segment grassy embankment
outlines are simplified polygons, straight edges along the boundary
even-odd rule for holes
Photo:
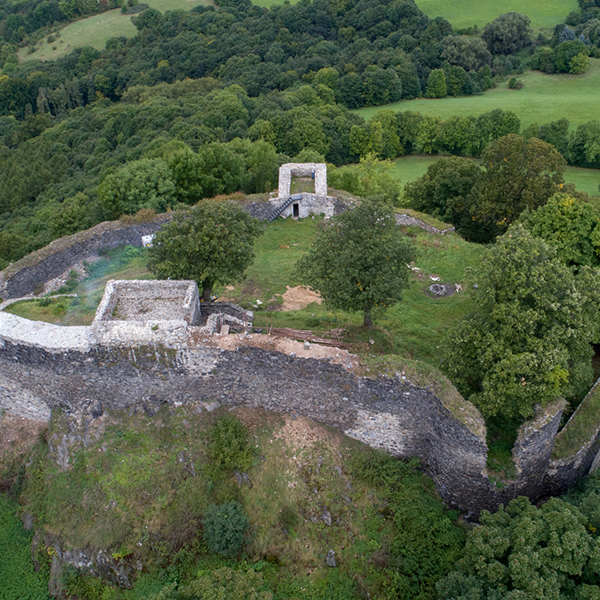
[[[123,15],[120,8],[78,20],[69,24],[60,30],[60,34],[53,42],[49,42],[47,37],[37,43],[35,53],[29,54],[27,48],[21,49],[18,54],[21,61],[38,60],[46,61],[53,60],[71,52],[73,49],[85,46],[90,46],[98,50],[104,49],[107,40],[116,37],[132,37],[137,34],[137,30],[131,20],[132,15]],[[164,13],[169,10],[189,10],[195,6],[212,4],[212,0],[144,0],[150,7]]]
[[[229,460],[246,467],[219,467],[211,453],[215,419],[231,413],[222,409],[214,414],[188,407],[175,410],[165,407],[155,415],[109,412],[91,424],[94,434],[88,445],[75,442],[69,449],[70,469],[60,469],[49,459],[45,445],[40,445],[34,458],[22,499],[36,520],[36,527],[59,537],[65,545],[75,548],[105,548],[127,566],[142,560],[145,574],[132,591],[114,589],[98,580],[76,577],[62,579],[73,596],[91,599],[86,590],[95,589],[93,598],[135,600],[175,580],[182,582],[202,570],[224,567],[262,572],[267,587],[275,592],[274,600],[348,600],[359,597],[391,598],[393,587],[406,588],[430,598],[436,580],[458,557],[464,533],[451,522],[458,514],[445,512],[429,480],[412,465],[386,458],[358,442],[302,418],[295,419],[243,408],[232,413],[247,426],[249,447],[230,451]],[[241,562],[208,554],[202,535],[202,515],[210,505],[232,500],[240,501],[252,524]],[[71,426],[57,412],[48,433],[49,440],[59,440]],[[338,570],[325,567],[325,554],[334,549]],[[232,468],[248,473],[246,482],[237,482]]]
[[[394,161],[390,173],[401,180],[402,184],[413,181],[422,176],[430,165],[439,160],[440,156],[408,156]],[[567,167],[564,177],[565,182],[575,184],[576,188],[581,191],[587,193],[591,196],[598,196],[600,193],[599,189],[600,179],[600,170],[592,169],[586,169],[574,167]]]
[[[464,28],[475,25],[480,28],[500,15],[509,12],[517,12],[528,15],[531,20],[533,28],[551,28],[564,21],[569,12],[578,10],[578,4],[576,0],[549,0],[545,2],[540,2],[536,0],[506,0],[501,3],[490,0],[416,0],[417,6],[431,18],[442,17],[449,21],[456,28]]]
[[[536,71],[528,71],[518,78],[525,84],[522,90],[509,90],[506,83],[499,84],[497,88],[476,96],[454,98],[430,99],[423,98],[395,103],[381,107],[368,107],[354,111],[367,120],[384,107],[397,111],[413,110],[428,115],[438,116],[443,119],[453,116],[475,116],[498,108],[513,111],[521,120],[522,127],[526,127],[535,122],[541,124],[567,117],[573,127],[597,119],[600,112],[600,59],[590,59],[590,65],[587,73],[580,75],[559,74],[549,75]]]
[[[319,219],[292,220],[287,219],[268,224],[263,235],[256,243],[256,261],[247,271],[245,280],[232,289],[216,288],[217,294],[251,308],[256,304],[256,325],[308,329],[318,332],[341,328],[345,329],[344,339],[356,344],[357,352],[373,354],[395,354],[438,364],[439,346],[445,330],[470,310],[469,297],[462,292],[442,299],[429,296],[430,275],[439,276],[442,283],[461,283],[467,267],[476,265],[483,247],[465,242],[455,234],[435,236],[416,228],[407,230],[418,250],[416,265],[421,271],[411,276],[411,287],[404,293],[404,299],[376,321],[377,328],[370,330],[362,329],[362,315],[329,310],[314,303],[301,310],[281,312],[282,296],[288,286],[292,287],[301,283],[293,277],[294,264],[311,245]],[[128,258],[123,256],[123,251],[113,251],[92,268],[92,276],[81,282],[67,286],[66,290],[78,294],[78,299],[63,298],[26,301],[10,305],[6,311],[28,318],[66,325],[79,325],[91,323],[107,280],[111,278],[151,278],[145,267],[145,252],[141,251]]]

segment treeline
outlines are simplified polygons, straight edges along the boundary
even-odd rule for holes
[[[262,168],[266,171],[292,159],[323,160],[338,165],[358,162],[361,156],[373,152],[385,158],[416,152],[434,151],[426,143],[429,118],[413,113],[382,112],[367,125],[362,118],[335,104],[334,91],[323,83],[302,86],[295,91],[275,92],[252,99],[240,86],[223,87],[219,81],[208,78],[156,86],[131,88],[117,105],[101,99],[92,106],[71,111],[58,125],[48,115],[31,115],[21,122],[10,116],[0,118],[0,260],[5,265],[63,235],[69,234],[115,216],[115,210],[99,200],[97,187],[113,172],[134,161],[146,160],[165,160],[179,150],[190,150],[201,155],[208,144],[213,149],[237,139],[265,142]],[[223,166],[234,162],[224,161],[220,167],[220,185],[195,187],[192,200],[238,189],[260,192],[276,187],[276,175],[270,174],[257,183],[251,183]],[[486,134],[478,142],[483,147],[492,140],[519,129],[519,120],[509,113],[495,111],[479,118],[478,129]],[[319,80],[326,80],[329,69],[316,73]],[[163,211],[169,202],[154,206]]]
[[[569,120],[565,118],[542,125],[534,123],[521,132],[520,120],[513,112],[496,109],[477,117],[471,116],[464,117],[456,116],[443,120],[436,116],[424,115],[413,111],[395,112],[389,109],[382,109],[367,123],[353,126],[349,139],[350,151],[361,156],[374,152],[385,159],[393,159],[409,154],[448,154],[460,156],[479,157],[490,142],[510,133],[521,133],[525,139],[538,138],[551,144],[561,153],[569,165],[580,167],[600,169],[600,121],[591,121],[571,130]]]
[[[136,160],[168,161],[175,152],[191,150],[201,156],[207,144],[213,149],[238,139],[264,143],[262,169],[269,174],[258,183],[249,183],[246,165],[228,170],[222,166],[236,161],[222,161],[219,183],[198,186],[186,201],[177,196],[175,202],[190,202],[228,191],[263,192],[276,186],[275,166],[292,159],[323,160],[338,166],[355,163],[372,153],[387,160],[414,153],[479,156],[492,141],[520,130],[520,121],[512,112],[497,110],[475,117],[455,117],[445,120],[408,111],[395,113],[387,108],[379,111],[368,123],[335,102],[335,74],[327,67],[316,73],[314,84],[252,98],[238,85],[226,87],[212,77],[155,86],[133,86],[116,105],[105,99],[66,113],[60,122],[45,114],[29,115],[22,122],[13,117],[0,118],[0,267],[58,238],[114,217],[119,211],[100,201],[97,188],[111,174]],[[593,121],[569,133],[569,122],[564,120],[539,127],[533,125],[523,132],[526,138],[537,137],[554,145],[573,165],[600,168],[600,152],[596,146],[600,135],[600,124]],[[161,200],[153,208],[163,210],[173,202]]]
[[[54,62],[17,64],[10,48],[0,49],[3,63],[11,62],[0,85],[0,112],[22,118],[29,114],[48,113],[57,116],[65,109],[89,104],[102,96],[116,102],[131,86],[170,83],[187,78],[196,79],[211,76],[227,84],[238,83],[253,97],[275,90],[284,90],[305,83],[312,84],[321,69],[332,68],[330,85],[337,102],[351,108],[374,105],[417,97],[425,93],[431,71],[444,68],[457,80],[451,94],[475,94],[487,88],[491,74],[509,72],[519,66],[518,60],[490,53],[482,39],[455,35],[451,25],[442,18],[431,19],[422,13],[412,0],[350,0],[342,4],[333,4],[325,0],[275,6],[267,10],[244,0],[219,7],[197,7],[188,12],[177,11],[164,14],[150,8],[133,19],[139,32],[133,39],[110,39],[101,53],[89,47],[78,49]],[[51,97],[57,94],[65,98],[62,105]]]

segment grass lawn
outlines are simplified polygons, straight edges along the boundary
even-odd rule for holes
[[[151,275],[146,268],[146,250],[136,249],[134,253],[128,255],[125,249],[116,249],[105,253],[101,260],[91,265],[90,276],[78,283],[74,282],[70,283],[61,292],[77,294],[77,297],[48,297],[40,299],[17,302],[8,306],[4,311],[32,320],[38,320],[60,325],[89,325],[93,320],[97,308],[100,303],[108,279],[150,279]]]
[[[98,50],[103,50],[108,39],[114,37],[132,37],[138,33],[131,20],[132,15],[123,15],[120,9],[116,9],[76,21],[66,26],[60,30],[60,35],[52,43],[48,43],[46,38],[37,43],[35,53],[29,54],[27,48],[21,49],[18,54],[21,61],[37,60],[54,60],[61,56],[70,53],[73,49],[85,46],[90,46]],[[163,12],[170,10],[188,10],[196,6],[213,4],[211,0],[144,0],[150,7]]]
[[[415,180],[425,174],[429,166],[439,160],[440,156],[408,156],[394,161],[389,173],[401,179],[402,185]],[[599,196],[599,191],[598,187],[600,183],[600,170],[571,167],[567,167],[564,177],[566,182],[575,184],[577,189],[590,195]]]
[[[502,14],[510,12],[519,12],[530,17],[533,28],[552,27],[564,20],[568,13],[579,9],[577,0],[549,0],[542,2],[535,0],[504,0],[501,4],[490,0],[479,1],[475,0],[416,0],[417,6],[431,18],[442,17],[449,21],[456,28],[463,28],[475,25],[482,27]]]
[[[293,278],[293,265],[310,246],[318,220],[308,219],[297,221],[279,219],[269,226],[256,245],[256,262],[248,269],[246,279],[233,290],[221,289],[217,292],[249,307],[259,299],[262,303],[256,311],[255,326],[289,327],[319,331],[341,328],[347,329],[346,340],[357,343],[356,351],[365,352],[365,342],[370,353],[392,353],[415,359],[426,360],[437,366],[439,351],[438,347],[447,328],[470,310],[469,298],[463,293],[440,299],[431,297],[427,292],[430,282],[429,275],[439,275],[442,283],[459,283],[463,278],[466,267],[476,265],[483,247],[465,242],[458,235],[434,236],[412,227],[408,232],[417,246],[418,256],[415,264],[421,269],[421,281],[416,274],[412,277],[410,289],[405,292],[404,299],[375,321],[377,327],[368,331],[362,328],[362,315],[330,310],[315,303],[301,310],[286,312],[278,311],[281,300],[276,295],[286,292],[286,285],[293,286],[301,283]],[[372,339],[375,344],[367,344]]]
[[[522,90],[509,90],[506,83],[500,84],[497,88],[477,96],[436,99],[418,99],[398,102],[381,107],[370,107],[354,110],[367,120],[384,107],[398,111],[412,110],[423,114],[439,116],[443,119],[456,115],[465,116],[482,114],[497,108],[513,111],[520,118],[523,129],[534,122],[541,124],[567,117],[572,127],[597,119],[600,112],[600,59],[590,59],[590,65],[587,73],[582,75],[549,75],[536,71],[529,71],[518,78],[525,84]]]
[[[266,227],[265,234],[256,242],[256,260],[246,273],[245,280],[233,286],[215,288],[218,297],[231,300],[256,311],[255,326],[289,327],[320,332],[341,328],[347,330],[343,339],[355,345],[355,351],[364,354],[396,354],[412,359],[426,360],[437,366],[439,353],[438,347],[447,328],[471,310],[469,298],[464,292],[440,299],[429,295],[430,275],[438,275],[443,283],[461,283],[466,267],[476,265],[483,247],[465,242],[457,235],[433,236],[416,227],[406,230],[416,245],[418,254],[416,265],[422,272],[411,276],[411,288],[405,292],[404,299],[375,321],[377,327],[365,330],[362,326],[362,315],[330,310],[315,303],[301,310],[281,312],[282,296],[286,289],[302,283],[294,278],[293,269],[297,260],[310,248],[319,219],[311,218],[297,221],[279,219]],[[133,257],[122,249],[109,252],[97,265],[93,265],[90,277],[63,290],[77,294],[78,298],[61,298],[24,301],[8,306],[7,312],[31,319],[66,325],[86,325],[91,323],[108,279],[152,278],[145,267],[146,251],[139,250]]]

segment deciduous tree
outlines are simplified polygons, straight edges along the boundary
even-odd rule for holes
[[[506,508],[502,507],[494,514],[483,511],[480,525],[469,532],[463,556],[458,562],[454,571],[438,584],[439,600],[496,600],[546,598],[569,599],[584,598],[591,599],[600,597],[597,573],[600,568],[600,539],[591,533],[586,517],[575,507],[555,497],[537,509],[525,496],[511,501]]]
[[[167,163],[162,159],[142,159],[142,160],[130,162],[105,178],[99,188],[99,196],[105,208],[117,216],[124,214],[132,214],[143,208],[151,208],[159,212],[163,212],[175,203],[175,197],[176,187]]]
[[[559,190],[559,185],[563,183],[563,175],[567,162],[553,146],[536,138],[526,140],[518,135],[512,134],[503,137],[490,144],[482,154],[483,174],[473,188],[473,215],[478,222],[488,226],[495,225],[502,233],[526,208],[533,210],[542,205],[555,193]]]
[[[210,300],[213,288],[216,283],[225,284],[240,280],[248,266],[253,263],[254,255],[253,248],[255,239],[262,233],[262,226],[237,204],[230,202],[209,200],[203,201],[188,211],[177,212],[169,223],[163,226],[155,237],[153,245],[149,251],[149,269],[161,278],[188,279],[196,280],[201,288],[205,302]]]
[[[396,224],[395,216],[392,207],[366,200],[359,206],[340,215],[330,222],[323,222],[311,249],[296,265],[299,278],[319,292],[331,307],[353,312],[359,311],[363,313],[365,327],[371,326],[373,312],[387,308],[400,300],[403,291],[408,285],[409,269],[407,265],[415,258],[415,250]]]
[[[514,54],[520,50],[531,42],[530,36],[531,32],[530,24],[531,22],[528,16],[515,12],[511,12],[499,16],[490,23],[485,26],[482,36],[492,54]]]
[[[406,184],[405,189],[405,195],[410,201],[412,207],[437,217],[444,221],[452,223],[462,234],[467,234],[468,238],[473,238],[473,223],[470,209],[472,203],[471,190],[481,174],[481,168],[472,160],[454,157],[440,159],[428,167],[427,172],[417,180]]]
[[[483,253],[480,268],[472,275],[479,288],[470,292],[476,297],[477,310],[449,333],[446,343],[444,369],[463,395],[475,404],[487,418],[497,416],[509,419],[529,418],[533,415],[535,404],[544,405],[558,397],[575,398],[585,393],[593,381],[591,366],[591,343],[598,337],[598,317],[600,276],[597,271],[584,266],[577,275],[556,256],[556,250],[541,239],[535,237],[521,225],[515,225]]]

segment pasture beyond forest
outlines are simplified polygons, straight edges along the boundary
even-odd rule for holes
[[[600,113],[600,59],[590,58],[588,71],[582,75],[560,74],[549,75],[538,71],[528,71],[517,78],[525,84],[522,90],[510,90],[506,82],[499,84],[497,88],[476,96],[462,97],[448,97],[440,99],[429,99],[421,98],[384,105],[353,110],[367,120],[383,108],[401,111],[411,110],[427,115],[437,116],[444,120],[453,116],[475,116],[497,109],[512,111],[520,118],[523,129],[533,123],[543,124],[563,118],[569,119],[572,128],[592,120],[597,120]]]
[[[36,45],[35,53],[29,54],[27,48],[22,48],[18,54],[21,61],[37,60],[54,60],[66,54],[79,47],[90,46],[98,50],[103,50],[108,39],[115,37],[124,37],[129,38],[137,35],[137,30],[131,19],[133,15],[126,15],[121,13],[121,9],[116,9],[78,20],[66,26],[60,30],[60,37],[49,43],[47,36]],[[144,0],[150,7],[163,13],[170,10],[190,10],[196,6],[212,4],[212,0]]]
[[[390,174],[400,179],[403,185],[413,181],[425,174],[429,166],[439,160],[442,156],[436,155],[434,156],[407,156],[393,161]],[[596,169],[589,169],[574,167],[567,167],[564,174],[565,183],[572,183],[576,186],[577,190],[584,192],[591,196],[596,196],[600,195],[599,189],[600,181],[600,170]]]
[[[466,242],[456,234],[435,236],[415,227],[407,229],[417,248],[416,266],[422,270],[411,275],[411,285],[401,302],[390,308],[384,316],[375,319],[376,329],[364,330],[362,326],[362,314],[333,311],[314,303],[300,310],[281,312],[282,297],[288,286],[293,287],[301,283],[293,277],[295,262],[310,248],[319,219],[298,220],[280,219],[266,226],[265,234],[256,241],[256,262],[247,270],[245,280],[230,289],[219,287],[215,289],[218,296],[230,299],[256,311],[255,327],[289,327],[323,332],[333,329],[346,329],[343,339],[356,345],[355,352],[388,353],[438,364],[439,346],[446,329],[470,311],[470,299],[464,292],[443,298],[435,298],[428,291],[432,281],[429,276],[439,276],[441,283],[462,283],[466,268],[476,266],[484,247]],[[146,252],[142,250],[109,252],[92,270],[92,275],[67,291],[78,293],[76,298],[25,301],[10,305],[6,311],[27,318],[66,325],[86,325],[91,323],[108,279],[152,278],[145,268]]]
[[[493,20],[501,14],[512,12],[518,12],[529,16],[533,29],[550,28],[564,21],[565,17],[572,11],[578,10],[578,4],[576,0],[547,0],[543,2],[536,0],[506,0],[502,2],[471,0],[416,0],[417,6],[431,18],[442,17],[449,21],[456,28],[464,28],[475,25],[482,27]]]

